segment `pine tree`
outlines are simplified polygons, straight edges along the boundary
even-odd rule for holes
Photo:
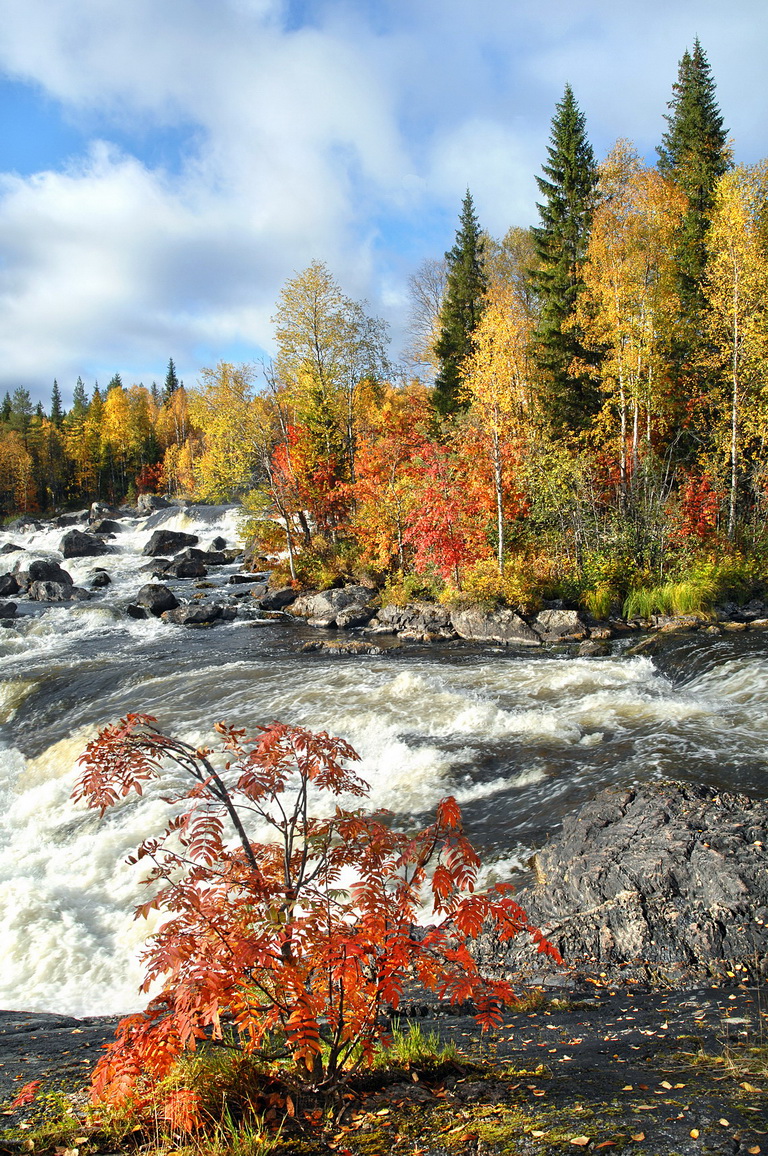
[[[88,408],[88,401],[85,386],[81,377],[78,377],[73,393],[73,401],[72,414],[77,418],[81,418],[85,416]]]
[[[164,395],[166,399],[170,398],[179,387],[179,381],[176,372],[174,362],[170,357],[164,384]]]
[[[13,409],[10,393],[7,390],[0,409],[0,420],[4,423],[9,422],[12,415]]]
[[[585,351],[573,319],[576,302],[583,285],[581,272],[588,244],[597,178],[594,154],[586,135],[586,121],[575,100],[570,85],[566,85],[564,95],[553,116],[547,162],[541,167],[545,176],[535,178],[545,201],[537,205],[542,224],[532,230],[539,264],[534,274],[541,307],[536,337],[540,362],[550,378],[546,407],[553,426],[559,433],[584,427],[598,408],[597,393],[587,368],[595,359],[595,354]]]
[[[475,212],[471,195],[468,189],[463,201],[455,245],[445,255],[448,265],[445,296],[440,314],[440,332],[434,347],[440,366],[435,382],[433,400],[435,407],[440,414],[447,415],[457,411],[464,404],[459,399],[464,361],[472,351],[472,336],[476,329],[484,310],[487,281],[484,265],[485,243]]]
[[[696,38],[693,53],[685,52],[680,62],[669,113],[665,115],[668,127],[657,150],[659,157],[658,167],[662,174],[673,180],[687,195],[689,203],[680,231],[677,253],[680,298],[686,315],[695,324],[704,307],[703,278],[707,258],[706,239],[716,183],[730,166],[727,135],[716,99],[714,82],[706,55]]]
[[[50,421],[57,429],[61,428],[64,415],[60,390],[56,379],[54,379],[52,391],[50,414]]]

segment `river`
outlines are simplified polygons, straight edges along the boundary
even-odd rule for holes
[[[202,630],[128,618],[124,608],[148,577],[140,550],[157,526],[197,533],[204,549],[217,534],[237,545],[238,511],[218,506],[160,511],[147,520],[123,519],[111,556],[63,562],[79,586],[98,565],[108,570],[114,582],[87,602],[47,606],[18,599],[19,615],[0,635],[0,1007],[81,1015],[123,1012],[141,1006],[139,951],[151,925],[132,920],[132,907],[144,897],[140,870],[123,862],[140,841],[163,824],[164,806],[152,798],[126,800],[103,820],[70,801],[79,755],[100,726],[134,710],[154,714],[167,732],[197,744],[212,740],[212,724],[220,720],[247,726],[276,719],[329,731],[348,739],[362,756],[360,772],[370,785],[371,806],[389,808],[404,825],[427,819],[440,797],[454,793],[462,806],[468,831],[483,857],[486,880],[525,878],[525,861],[572,809],[602,786],[674,777],[767,796],[768,636],[757,632],[717,637],[669,637],[656,657],[625,655],[626,642],[602,659],[454,644],[392,646],[379,656],[332,657],[298,652],[313,629],[287,622],[239,620]],[[46,527],[32,532],[0,531],[0,547],[11,541],[38,557],[55,558],[63,530]],[[222,585],[238,567],[210,570],[209,581]],[[194,582],[172,581],[168,585],[189,598]],[[12,568],[19,554],[0,555],[0,572]]]

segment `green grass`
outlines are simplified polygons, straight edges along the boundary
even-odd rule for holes
[[[436,1031],[425,1033],[419,1023],[410,1024],[403,1030],[398,1022],[393,1027],[392,1038],[389,1045],[382,1048],[376,1057],[374,1066],[378,1069],[387,1068],[408,1067],[412,1065],[434,1067],[458,1060],[459,1054],[456,1045],[451,1041],[443,1043]]]

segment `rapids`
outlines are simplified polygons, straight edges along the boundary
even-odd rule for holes
[[[217,534],[237,544],[238,511],[221,506],[163,510],[142,521],[125,519],[112,556],[63,562],[80,586],[97,565],[108,569],[114,583],[84,603],[45,606],[18,600],[20,615],[0,636],[0,1007],[82,1014],[120,1013],[141,1006],[138,953],[152,924],[132,921],[132,907],[144,897],[140,870],[123,862],[143,837],[163,824],[164,807],[152,798],[126,800],[103,819],[70,802],[79,756],[98,727],[132,710],[152,713],[167,731],[196,744],[212,740],[212,724],[221,719],[246,726],[276,718],[341,735],[362,755],[360,772],[371,786],[371,806],[390,808],[402,824],[426,821],[439,798],[452,792],[462,805],[470,836],[483,854],[485,879],[523,878],[529,853],[560,825],[563,815],[603,786],[674,776],[766,796],[768,637],[757,633],[701,640],[693,636],[667,639],[658,658],[626,656],[619,642],[610,657],[592,659],[464,645],[391,647],[378,657],[299,654],[299,646],[314,633],[306,625],[238,620],[201,631],[128,618],[124,609],[144,581],[142,547],[157,526],[197,533],[204,549]],[[63,531],[48,527],[28,533],[0,531],[0,548],[10,540],[39,557],[55,557]],[[223,583],[237,566],[211,570],[208,581]],[[0,555],[0,571],[12,568],[18,554]],[[168,583],[189,598],[194,582]]]

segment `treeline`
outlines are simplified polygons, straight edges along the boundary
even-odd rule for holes
[[[637,589],[657,590],[659,606],[674,588],[693,605],[759,572],[766,549],[768,382],[768,163],[735,166],[706,56],[698,42],[682,58],[655,167],[643,163],[629,142],[620,140],[600,165],[595,160],[582,113],[569,86],[555,110],[546,162],[539,178],[539,226],[494,240],[482,231],[467,191],[453,249],[412,276],[411,373],[395,373],[387,357],[387,329],[344,293],[319,261],[286,283],[274,312],[277,358],[262,369],[224,364],[204,372],[196,389],[110,386],[104,396],[77,397],[71,413],[28,414],[24,428],[15,394],[4,408],[0,453],[16,461],[18,480],[2,495],[6,507],[121,496],[134,487],[180,492],[205,500],[243,499],[265,548],[284,550],[290,576],[317,583],[362,576],[389,583],[390,594],[470,595],[526,603],[542,596],[574,598],[603,615]]]

